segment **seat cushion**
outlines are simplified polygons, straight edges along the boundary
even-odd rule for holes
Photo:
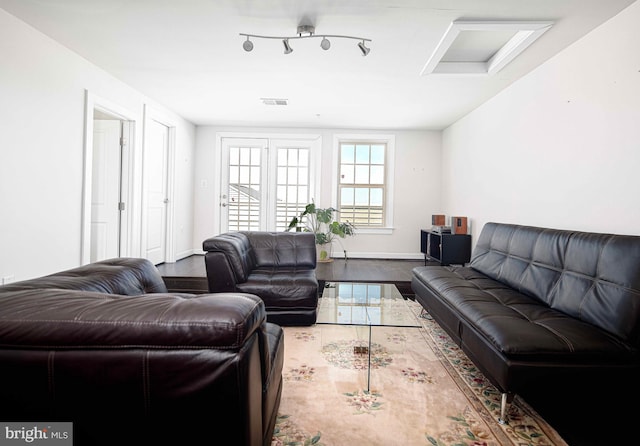
[[[238,291],[258,295],[263,301],[268,311],[272,309],[305,308],[316,309],[318,301],[318,283],[314,269],[281,268],[274,269],[255,269],[249,276],[246,282],[237,284]]]
[[[537,299],[523,294],[469,267],[452,267],[426,266],[413,269],[414,278],[422,283],[472,326],[499,351],[507,356],[522,359],[533,356],[541,360],[546,356],[550,358],[562,356],[578,362],[592,359],[600,362],[605,358],[627,360],[631,357],[638,354],[633,347],[594,325],[584,322],[552,308]]]

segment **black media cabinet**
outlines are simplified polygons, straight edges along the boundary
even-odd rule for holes
[[[471,257],[471,235],[467,234],[458,234],[444,233],[423,229],[421,232],[421,251],[425,257],[425,266],[428,259],[436,261],[443,265],[458,264],[463,265],[469,262]]]

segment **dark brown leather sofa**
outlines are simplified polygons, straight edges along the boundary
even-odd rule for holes
[[[168,293],[161,276],[151,263],[144,259],[122,258],[99,262],[47,276],[0,286],[0,419],[4,421],[39,422],[67,421],[73,423],[74,445],[153,444],[218,444],[223,437],[229,445],[270,445],[282,390],[283,334],[281,327],[266,322],[264,302],[254,295],[242,293],[192,295]]]
[[[316,320],[318,300],[318,283],[315,272],[316,266],[316,256],[315,237],[313,233],[301,232],[240,231],[222,234],[207,239],[203,243],[209,292],[243,292],[257,295],[265,302],[268,321],[284,326],[305,326],[314,324]]]
[[[503,393],[500,421],[506,421],[507,404],[513,396],[534,385],[559,382],[571,385],[578,377],[581,382],[594,382],[628,391],[633,388],[640,365],[640,237],[561,230],[488,222],[482,229],[469,266],[424,266],[413,269],[412,286],[417,300],[454,340],[484,374]]]

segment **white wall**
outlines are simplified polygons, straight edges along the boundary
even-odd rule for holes
[[[637,2],[444,131],[443,136],[443,204],[447,215],[465,215],[471,218],[474,245],[484,223],[491,221],[506,222],[556,228],[640,235],[640,32],[640,2]]]
[[[318,134],[322,137],[321,170],[322,184],[315,200],[316,204],[325,207],[332,205],[332,187],[331,178],[334,159],[333,139],[335,134],[395,134],[394,230],[391,235],[361,234],[341,240],[350,257],[405,258],[422,258],[420,251],[420,229],[431,226],[431,214],[440,212],[440,197],[441,131],[379,131],[344,129],[231,128],[207,127],[198,127],[196,149],[194,242],[197,249],[202,249],[202,241],[216,234],[216,223],[220,213],[216,207],[215,186],[220,177],[217,164],[219,156],[216,152],[216,134],[229,132],[261,135],[270,134]],[[339,250],[340,246],[335,246],[333,250]]]
[[[81,259],[81,219],[82,213],[84,105],[86,90],[132,112],[136,117],[136,150],[141,150],[144,103],[150,104],[159,109],[164,109],[143,95],[31,27],[0,9],[0,278],[12,276],[16,281],[79,266]],[[191,251],[193,244],[192,169],[196,127],[166,109],[176,126],[176,153],[177,157],[175,195],[177,212],[174,228],[179,232],[176,237],[176,253]],[[140,194],[141,166],[136,165],[137,190]],[[138,239],[132,245],[140,246]],[[136,156],[138,164],[142,157]]]
[[[419,257],[419,229],[429,227],[431,213],[469,216],[475,241],[484,222],[498,221],[594,231],[640,234],[640,208],[636,192],[640,189],[640,36],[636,26],[640,21],[640,3],[636,3],[443,132],[419,131],[382,131],[396,135],[394,230],[392,236],[360,234],[343,242],[351,256],[372,255],[401,258]],[[216,163],[216,132],[319,133],[322,137],[322,172],[331,172],[333,161],[333,134],[361,132],[356,129],[288,129],[196,127],[4,11],[0,10],[0,278],[12,276],[16,281],[74,267],[80,264],[83,162],[84,99],[86,89],[136,114],[136,145],[140,151],[144,104],[150,104],[171,116],[176,128],[174,219],[175,252],[180,258],[200,249],[202,241],[213,234],[218,213],[214,205],[214,186],[219,178]],[[319,205],[331,204],[331,183],[322,183]]]

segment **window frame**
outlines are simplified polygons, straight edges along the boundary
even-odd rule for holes
[[[385,172],[384,187],[384,219],[383,226],[379,227],[356,227],[357,234],[392,234],[393,230],[393,208],[395,160],[395,135],[391,134],[335,134],[333,140],[332,192],[332,206],[337,209],[339,201],[340,163],[340,147],[341,143],[353,143],[382,144],[386,144],[385,164],[384,168]]]

